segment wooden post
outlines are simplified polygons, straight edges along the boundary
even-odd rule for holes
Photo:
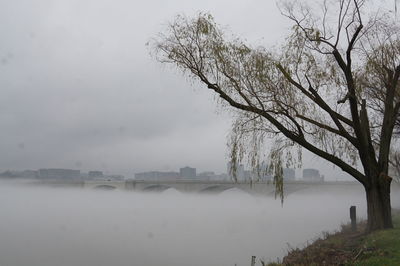
[[[357,227],[356,214],[356,206],[351,206],[350,209],[350,214],[351,224],[351,228],[353,232],[357,231]]]
[[[256,256],[252,256],[251,261],[251,266],[255,266],[256,258]]]

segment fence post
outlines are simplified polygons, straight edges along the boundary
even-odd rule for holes
[[[256,258],[256,256],[252,256],[251,259],[251,266],[255,266]]]
[[[356,206],[351,206],[350,209],[350,214],[351,224],[351,228],[353,232],[357,231],[357,227],[356,214]]]

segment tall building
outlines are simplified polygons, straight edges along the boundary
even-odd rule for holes
[[[192,168],[187,166],[186,167],[180,168],[180,177],[185,178],[196,178],[196,168]]]

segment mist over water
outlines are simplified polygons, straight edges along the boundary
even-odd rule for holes
[[[35,187],[5,184],[0,183],[0,265],[11,266],[150,266],[202,266],[206,265],[219,266],[249,265],[252,255],[268,260],[283,256],[288,247],[301,247],[319,235],[321,231],[333,231],[339,229],[341,224],[348,221],[350,205],[357,205],[358,216],[365,216],[365,199],[361,187],[338,194],[328,192],[307,190],[288,195],[282,208],[280,201],[267,197],[256,197],[235,189],[229,190],[217,195],[184,194],[172,189],[167,190],[162,193],[137,193],[130,191],[99,191],[87,189],[68,189]],[[399,193],[392,193],[394,206],[400,206]]]

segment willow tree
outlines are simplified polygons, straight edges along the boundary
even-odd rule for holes
[[[261,47],[252,47],[239,39],[225,34],[209,14],[200,14],[193,18],[178,15],[153,42],[154,55],[160,62],[173,64],[186,75],[199,81],[218,95],[222,102],[236,110],[239,115],[234,127],[232,149],[234,157],[247,151],[253,159],[261,152],[259,143],[266,138],[275,138],[275,145],[271,153],[276,176],[281,171],[283,160],[300,157],[284,155],[293,154],[293,148],[300,147],[332,163],[356,179],[365,188],[368,208],[368,230],[373,230],[393,227],[391,215],[390,188],[392,179],[388,174],[388,166],[391,149],[393,131],[400,108],[399,86],[400,66],[400,43],[398,26],[390,13],[376,13],[370,16],[364,14],[370,9],[364,0],[338,0],[323,2],[319,10],[293,2],[282,6],[283,14],[292,21],[293,27],[284,44],[278,49],[268,49]],[[250,140],[244,151],[238,143],[244,140]]]

